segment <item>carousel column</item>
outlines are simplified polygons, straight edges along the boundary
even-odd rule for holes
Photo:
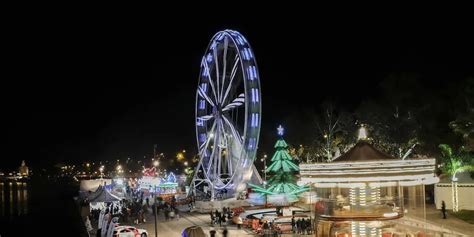
[[[417,197],[416,192],[416,186],[409,186],[408,189],[408,193],[409,191],[408,196],[410,205],[410,209],[416,209],[416,199],[417,201],[416,195]]]

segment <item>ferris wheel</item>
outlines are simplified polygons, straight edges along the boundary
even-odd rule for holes
[[[261,117],[261,95],[259,74],[254,54],[248,42],[239,32],[231,30],[223,30],[214,35],[201,61],[201,68],[196,96],[196,137],[200,160],[196,168],[191,186],[194,192],[199,191],[199,186],[206,186],[211,192],[210,196],[213,200],[219,191],[239,192],[245,190],[247,182],[261,183],[261,179],[253,164],[258,146]]]

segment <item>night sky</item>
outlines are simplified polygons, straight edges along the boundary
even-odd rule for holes
[[[177,151],[183,149],[195,152],[194,106],[200,59],[214,33],[227,28],[240,31],[249,41],[256,55],[261,77],[263,120],[261,147],[272,153],[271,146],[275,140],[275,128],[280,123],[287,127],[288,143],[296,143],[307,141],[308,134],[294,123],[306,109],[316,107],[326,99],[331,98],[349,110],[357,106],[361,100],[377,95],[380,81],[390,74],[404,72],[420,74],[423,83],[430,87],[441,88],[449,81],[461,80],[473,74],[473,41],[467,29],[453,22],[423,20],[418,22],[384,21],[373,19],[365,21],[351,20],[336,22],[331,19],[316,21],[305,19],[275,19],[239,21],[212,21],[159,19],[154,24],[132,21],[96,21],[80,19],[66,20],[53,18],[46,20],[29,20],[7,29],[8,61],[5,65],[10,72],[2,79],[2,94],[4,125],[6,132],[1,168],[17,167],[23,159],[37,167],[61,161],[110,160],[151,156],[154,144],[158,144],[158,150],[171,156]]]

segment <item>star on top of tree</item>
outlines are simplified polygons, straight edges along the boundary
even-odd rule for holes
[[[284,129],[280,124],[279,127],[278,126],[277,131],[278,135],[283,136],[284,132]]]

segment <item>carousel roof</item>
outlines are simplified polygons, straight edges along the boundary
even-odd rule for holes
[[[350,162],[367,161],[390,160],[394,160],[398,159],[385,153],[377,149],[372,145],[365,141],[359,141],[356,145],[349,150],[349,151],[335,159],[334,162]]]

